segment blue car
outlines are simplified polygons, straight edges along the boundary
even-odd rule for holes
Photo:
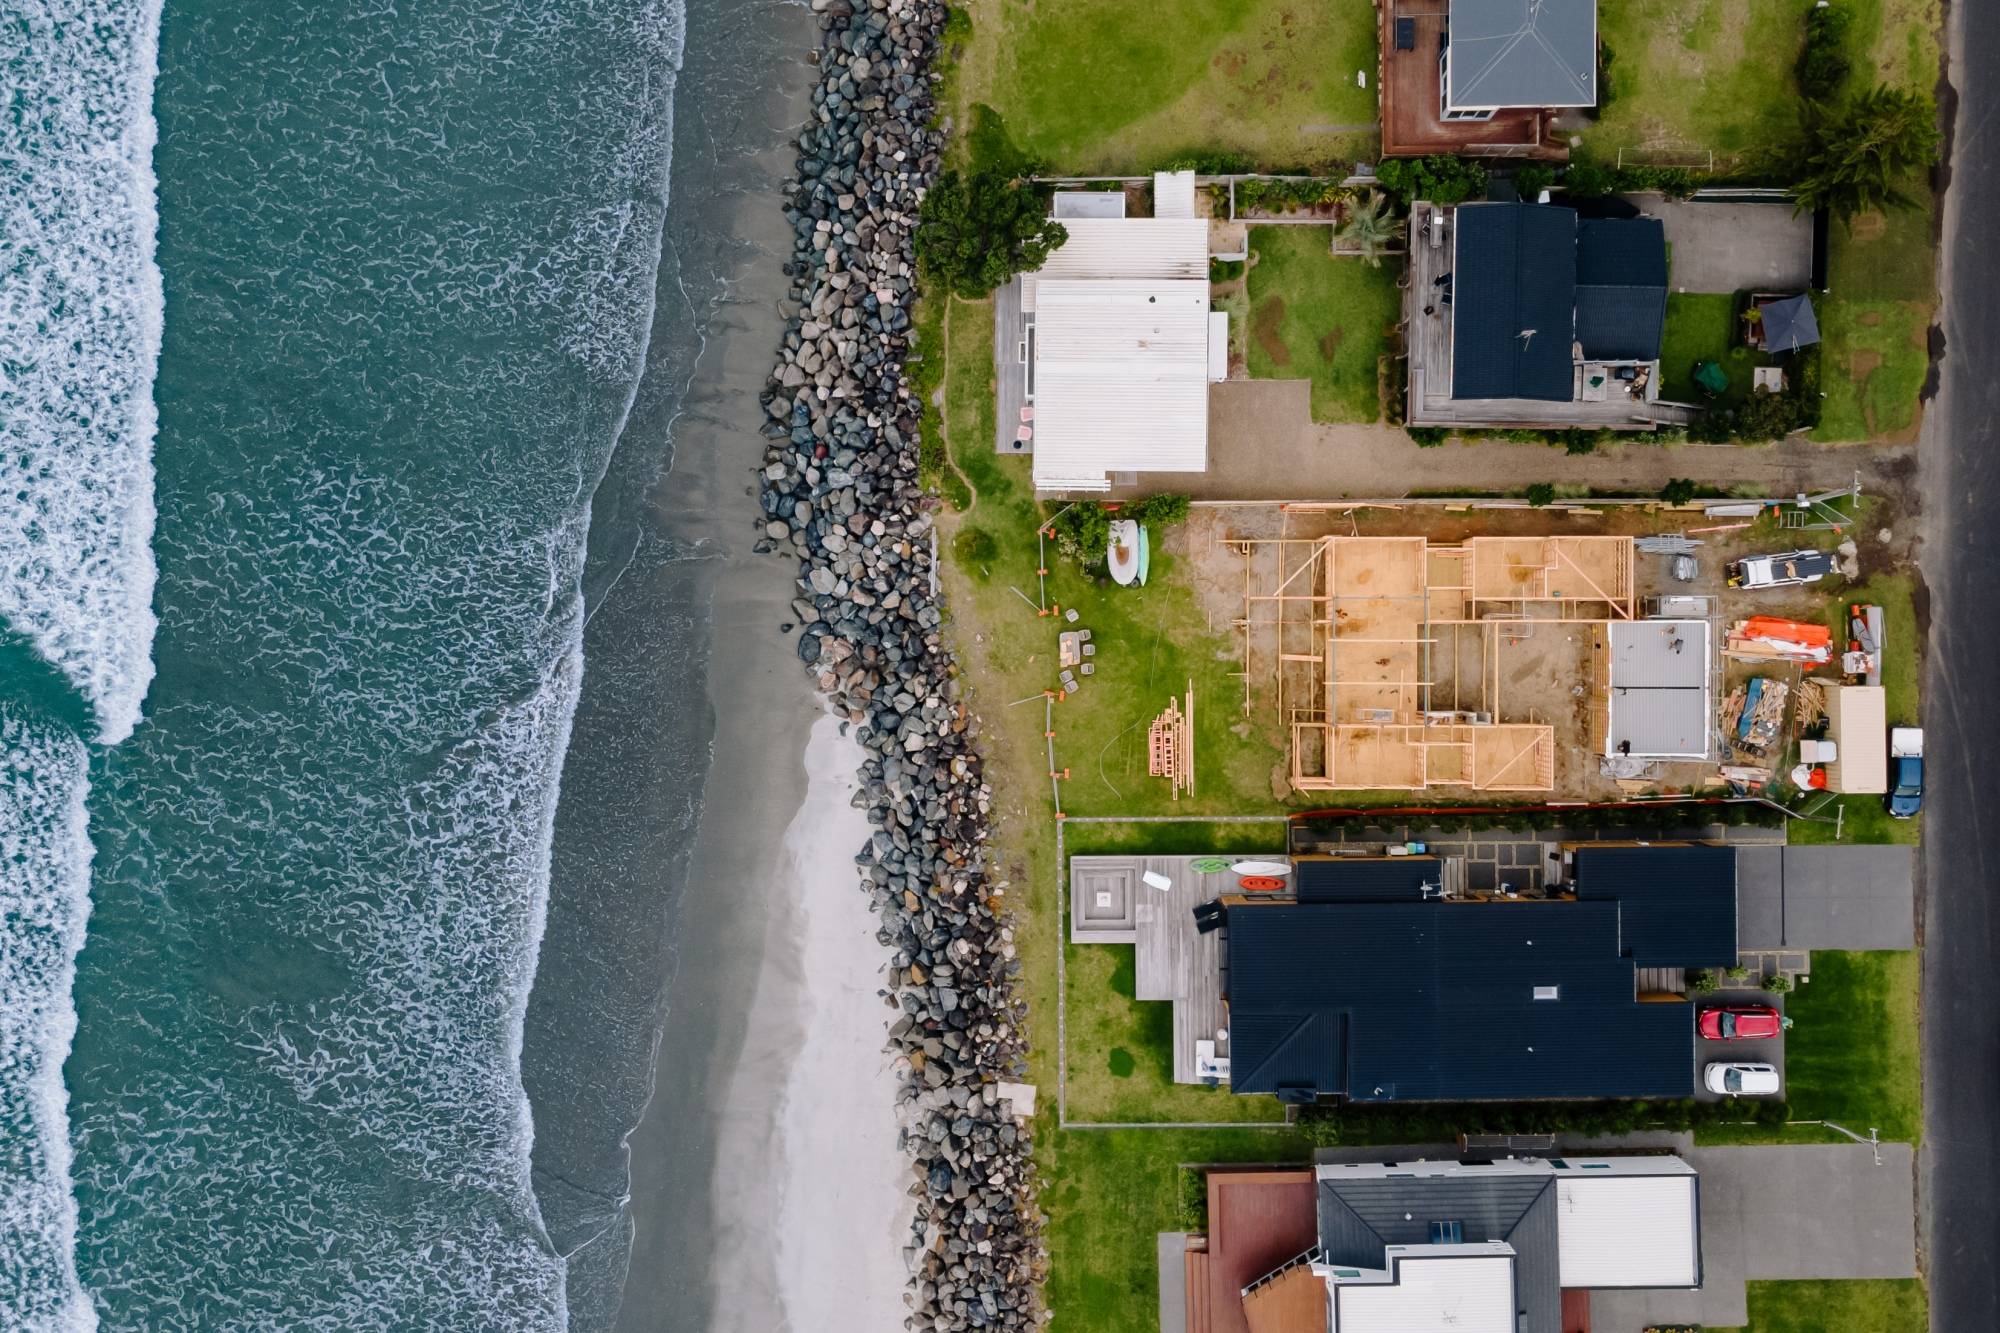
[[[1900,727],[1890,730],[1890,781],[1887,803],[1888,812],[1893,818],[1906,819],[1914,817],[1921,809],[1923,790],[1923,733],[1921,729]]]

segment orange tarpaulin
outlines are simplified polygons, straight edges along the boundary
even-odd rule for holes
[[[1753,616],[1741,624],[1735,632],[1743,637],[1794,643],[1810,647],[1826,647],[1832,642],[1832,632],[1829,626],[1768,616]]]

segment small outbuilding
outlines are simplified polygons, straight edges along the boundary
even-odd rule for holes
[[[1885,692],[1882,686],[1840,685],[1827,690],[1828,739],[1835,743],[1837,757],[1826,766],[1829,790],[1845,794],[1884,794],[1887,790],[1887,733]]]

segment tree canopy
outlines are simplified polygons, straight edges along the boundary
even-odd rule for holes
[[[1799,212],[1826,208],[1845,222],[1867,209],[1913,205],[1904,188],[1915,173],[1935,163],[1939,140],[1933,103],[1926,96],[1880,84],[1854,97],[1838,111],[1812,114],[1824,117],[1809,128],[1795,198]]]
[[[980,171],[967,176],[955,170],[944,171],[924,197],[913,248],[923,273],[969,300],[983,297],[1020,271],[1037,269],[1067,237],[1066,230],[1047,216],[1044,202],[1034,190],[996,171]]]

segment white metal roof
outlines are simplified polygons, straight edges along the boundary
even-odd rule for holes
[[[1854,686],[1836,685],[1827,690],[1828,738],[1836,742],[1836,761],[1827,766],[1828,787],[1835,792],[1855,794],[1881,794],[1887,791],[1887,754],[1886,694],[1882,686]]]
[[[1023,312],[1037,313],[1040,303],[1040,288],[1053,279],[1118,279],[1207,280],[1207,221],[1194,218],[1077,218],[1063,220],[1068,239],[1048,257],[1041,269],[1023,274]]]
[[[1035,409],[1033,471],[1035,486],[1042,490],[1107,490],[1110,472],[1200,472],[1207,466],[1208,283],[1200,281],[1046,279],[1041,283],[1034,342]]]
[[[1211,312],[1208,317],[1208,378],[1212,381],[1225,380],[1228,376],[1229,352],[1229,317],[1227,312]]]
[[[1708,758],[1711,748],[1712,713],[1710,692],[1711,628],[1707,620],[1644,620],[1611,623],[1609,636],[1610,680],[1605,754],[1655,758]]]
[[[1175,172],[1159,172],[1154,174],[1154,216],[1158,219],[1183,219],[1195,217],[1195,173],[1191,170]]]
[[[1662,1158],[1655,1174],[1638,1174],[1650,1168],[1644,1163],[1627,1163],[1631,1170],[1585,1168],[1572,1158],[1570,1170],[1558,1172],[1557,1188],[1560,1283],[1563,1288],[1693,1288],[1699,1284],[1697,1176],[1678,1159]]]
[[[1447,1328],[1453,1333],[1515,1333],[1514,1254],[1504,1245],[1421,1247],[1426,1255],[1399,1257],[1394,1249],[1390,1250],[1391,1282],[1341,1282],[1333,1285],[1335,1312],[1333,1327],[1340,1333],[1434,1333]],[[1450,1257],[1436,1257],[1439,1250],[1459,1251]]]

